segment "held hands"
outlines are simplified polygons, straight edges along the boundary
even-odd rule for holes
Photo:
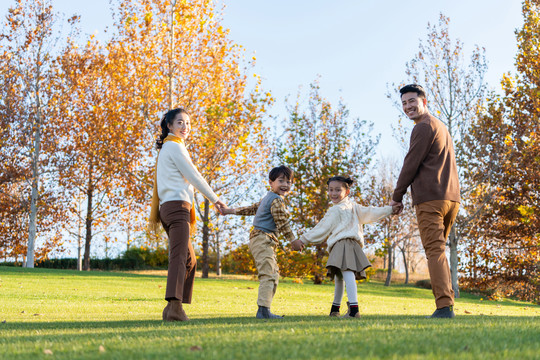
[[[297,251],[302,251],[304,248],[304,243],[299,239],[297,239],[291,243],[291,246],[292,250]]]
[[[226,207],[221,209],[221,215],[225,215],[234,214],[232,215],[236,214],[236,210],[237,209],[233,208]]]
[[[391,200],[390,205],[391,207],[392,205],[392,215],[396,215],[400,214],[403,210],[403,204],[400,202],[396,202],[393,200]]]

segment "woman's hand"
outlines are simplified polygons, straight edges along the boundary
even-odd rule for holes
[[[214,204],[215,206],[218,211],[221,215],[225,215],[224,210],[225,210],[229,209],[225,203],[224,203],[220,200],[219,200],[215,203]]]

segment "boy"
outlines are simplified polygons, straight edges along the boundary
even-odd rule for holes
[[[260,284],[258,292],[258,310],[255,318],[262,319],[278,319],[283,317],[271,313],[270,308],[272,300],[276,291],[279,279],[279,271],[275,251],[278,242],[276,233],[280,233],[291,243],[295,238],[289,224],[289,214],[286,209],[283,198],[289,193],[293,176],[293,171],[284,165],[271,169],[269,176],[269,182],[271,190],[260,202],[248,207],[232,208],[223,208],[221,212],[225,215],[229,214],[242,215],[254,215],[253,228],[250,233],[250,239],[249,248],[254,258]]]

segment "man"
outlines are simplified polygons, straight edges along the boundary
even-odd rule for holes
[[[411,194],[416,213],[421,239],[426,254],[433,293],[435,297],[436,309],[430,318],[453,318],[454,293],[452,288],[450,271],[445,251],[446,240],[459,208],[460,193],[457,169],[452,139],[445,125],[429,113],[425,91],[420,85],[410,84],[400,89],[401,99],[404,112],[415,124],[411,134],[409,150],[405,158],[390,205],[398,205],[402,208],[402,198],[411,185]]]

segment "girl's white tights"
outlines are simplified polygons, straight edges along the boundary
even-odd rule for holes
[[[340,305],[342,301],[344,290],[344,284],[346,288],[348,300],[350,304],[358,304],[357,295],[357,286],[354,271],[342,271],[343,278],[341,278],[336,275],[335,278],[335,292],[333,304]]]

